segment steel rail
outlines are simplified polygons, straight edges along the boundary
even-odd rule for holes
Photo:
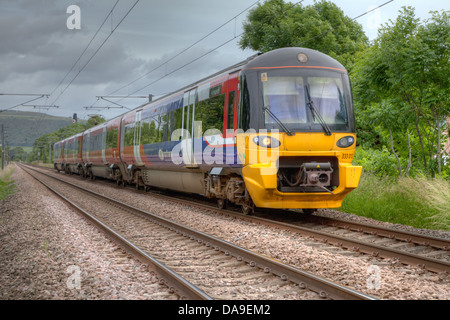
[[[397,258],[401,262],[408,265],[415,265],[437,273],[443,272],[450,273],[450,263],[448,262],[398,250],[348,238],[292,224],[260,217],[245,215],[228,210],[221,209],[204,204],[182,199],[173,198],[165,195],[156,194],[154,195],[171,201],[175,201],[197,207],[211,210],[247,221],[257,223],[298,233],[304,236],[326,243],[358,252],[371,255],[375,257],[388,258]],[[446,251],[446,240],[444,239],[438,243],[440,239],[436,239],[437,247],[442,246]],[[424,241],[427,240],[432,241],[427,236],[417,236]],[[379,227],[368,227],[367,230],[371,229],[375,233]],[[400,232],[398,237],[401,241],[401,235],[408,234]],[[364,231],[361,226],[357,231]],[[383,236],[381,229],[379,235]],[[398,232],[395,230],[390,230],[394,233]],[[418,243],[423,244],[423,242]]]
[[[309,220],[320,223],[325,222],[328,226],[339,227],[351,230],[385,237],[402,241],[414,243],[420,245],[428,246],[444,250],[450,250],[450,240],[443,239],[400,230],[396,230],[380,226],[371,226],[366,224],[333,218],[312,216],[307,218]]]
[[[21,166],[23,170],[63,200],[73,208],[80,213],[97,227],[103,231],[109,237],[116,242],[130,253],[136,257],[142,262],[146,264],[151,270],[160,276],[160,282],[165,284],[173,291],[179,295],[182,299],[197,300],[212,300],[212,298],[194,285],[189,282],[157,260],[139,248],[122,236],[113,230],[89,213],[51,187],[43,181],[26,170]],[[32,170],[36,171],[35,169],[29,168]],[[46,174],[38,171],[40,173],[46,175]]]
[[[252,267],[257,267],[261,269],[265,272],[274,274],[278,276],[283,280],[291,281],[298,284],[300,288],[307,289],[316,292],[323,298],[328,298],[338,300],[377,300],[373,297],[356,291],[322,278],[310,273],[282,263],[274,259],[269,258],[215,237],[182,225],[165,218],[159,216],[129,205],[79,186],[69,182],[42,172],[38,172],[44,175],[65,183],[105,201],[112,203],[129,211],[145,217],[159,224],[163,225],[170,230],[180,233],[185,236],[212,247],[228,255],[236,257],[238,261],[245,261]]]

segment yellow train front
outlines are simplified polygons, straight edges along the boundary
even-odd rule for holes
[[[244,205],[244,212],[250,212],[254,206],[266,208],[294,208],[301,209],[305,212],[311,212],[319,208],[333,208],[340,207],[345,196],[358,186],[362,168],[351,164],[355,151],[356,142],[354,112],[350,83],[347,71],[340,63],[328,56],[317,51],[303,48],[284,48],[264,54],[248,63],[241,71],[238,125],[241,131],[237,135],[237,151],[242,167],[242,177],[245,182],[246,193],[251,201]]]

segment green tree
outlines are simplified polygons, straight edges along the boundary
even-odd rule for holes
[[[90,117],[86,125],[86,129],[88,129],[102,123],[106,122],[106,119],[103,117],[99,115],[95,115],[95,116]]]
[[[364,52],[353,70],[353,85],[356,103],[360,108],[359,115],[366,119],[370,118],[383,128],[389,131],[392,153],[397,154],[392,142],[395,136],[403,141],[401,149],[411,152],[411,144],[407,148],[405,144],[409,137],[417,142],[415,156],[421,158],[422,164],[422,169],[432,176],[441,172],[441,161],[442,147],[441,138],[446,117],[450,114],[449,94],[450,80],[450,67],[449,56],[450,32],[449,11],[433,12],[430,19],[423,22],[415,17],[414,8],[404,6],[395,22],[391,21],[380,29],[378,36],[373,45]],[[414,137],[409,136],[410,129],[414,133]]]
[[[15,148],[11,148],[10,153],[11,160],[16,161],[20,161],[18,160],[25,161],[26,161],[28,155],[26,151],[21,147],[13,147]]]
[[[286,3],[282,0],[269,0],[250,11],[244,26],[244,34],[239,44],[242,49],[250,48],[254,50],[264,52],[283,47],[306,47],[320,51],[335,58],[348,68],[353,64],[356,53],[367,47],[368,40],[364,33],[361,25],[344,15],[343,11],[332,2],[323,0],[307,5]]]

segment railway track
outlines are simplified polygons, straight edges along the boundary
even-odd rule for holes
[[[190,299],[264,299],[264,293],[278,288],[271,294],[275,297],[286,299],[374,299],[373,297],[360,293],[280,262],[260,255],[227,242],[117,201],[39,171],[38,175],[45,175],[45,178],[37,178],[36,173],[23,169],[61,197],[118,242],[122,246],[146,263],[160,276],[161,280],[169,286],[182,297]]]
[[[433,237],[367,224],[358,223],[313,215],[298,214],[292,211],[281,210],[257,211],[253,216],[246,216],[236,211],[221,209],[201,199],[189,199],[185,196],[178,197],[168,196],[160,192],[151,192],[152,196],[195,207],[211,210],[215,212],[247,221],[294,232],[331,246],[358,254],[363,254],[386,259],[397,259],[401,264],[418,266],[430,271],[438,273],[443,272],[450,273],[450,240],[446,239]]]
[[[430,271],[438,273],[444,272],[450,274],[450,240],[438,238],[371,225],[312,215],[307,215],[285,210],[272,210],[268,213],[263,211],[257,212],[252,216],[245,216],[238,212],[216,208],[214,206],[183,199],[175,199],[184,203],[193,206],[208,208],[219,213],[239,218],[247,221],[297,233],[310,238],[344,250],[386,259],[396,259],[406,265],[418,266]],[[172,198],[158,194],[156,196],[169,200]]]
[[[386,259],[396,259],[403,264],[417,266],[432,272],[440,273],[442,272],[450,274],[450,239],[439,238],[367,224],[314,215],[308,215],[289,210],[257,210],[254,215],[244,215],[239,211],[221,209],[204,201],[188,200],[183,196],[182,198],[169,196],[158,193],[152,193],[152,196],[160,197],[167,200],[201,208],[206,208],[218,213],[234,217],[254,223],[258,223],[271,227],[298,233],[309,238],[346,250]]]

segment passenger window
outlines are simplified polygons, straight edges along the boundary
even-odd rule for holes
[[[195,113],[195,121],[202,121],[202,129],[203,133],[209,129],[216,129],[223,132],[223,121],[225,98],[225,93],[217,96],[198,102],[196,106]]]
[[[134,122],[126,125],[125,124],[124,139],[124,146],[133,146],[134,144],[134,136],[135,124]]]
[[[183,113],[183,108],[179,108],[173,112],[174,118],[173,125],[173,129],[170,135],[169,134],[169,139],[171,139],[172,133],[174,131],[178,129],[182,129],[182,125],[183,117],[182,119]],[[181,139],[181,135],[178,137],[180,141]]]
[[[228,129],[233,129],[234,117],[234,110],[235,92],[233,91],[229,93],[228,111],[227,128]]]
[[[117,148],[117,143],[118,129],[116,128],[108,131],[107,130],[106,137],[106,149],[112,149]]]

